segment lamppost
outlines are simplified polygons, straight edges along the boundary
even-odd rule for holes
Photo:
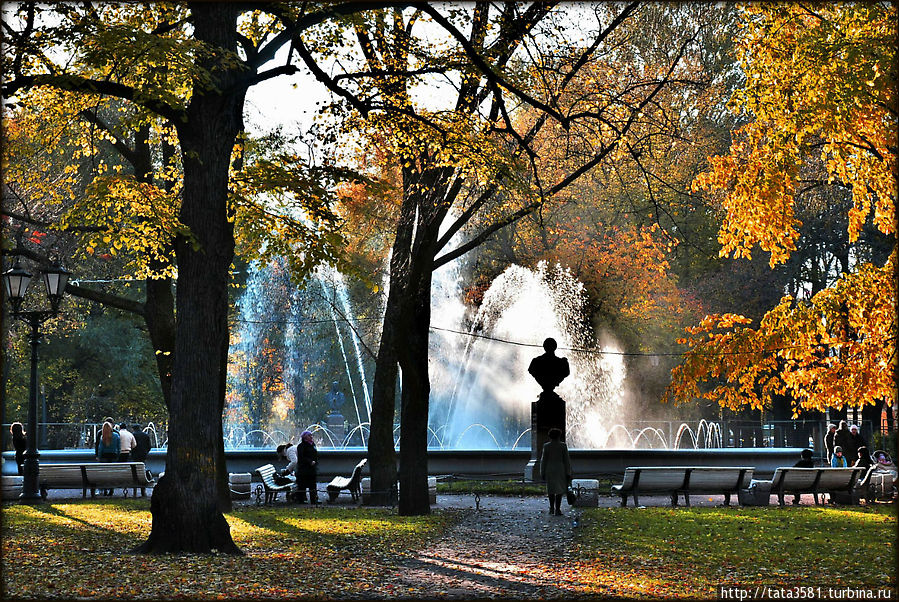
[[[39,469],[39,453],[37,449],[37,415],[38,393],[37,366],[41,324],[58,313],[58,307],[65,290],[70,273],[61,266],[57,259],[50,267],[43,270],[43,277],[51,305],[51,310],[21,310],[21,304],[33,275],[21,267],[17,259],[13,268],[2,274],[7,295],[12,305],[12,316],[26,322],[30,327],[29,341],[31,346],[30,390],[28,414],[27,446],[24,456],[24,470],[23,489],[20,499],[23,503],[36,503],[42,501],[39,489],[38,477]]]

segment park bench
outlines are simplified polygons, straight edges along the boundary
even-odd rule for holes
[[[95,489],[108,489],[123,488],[126,496],[128,488],[133,488],[135,498],[139,487],[144,493],[147,486],[153,486],[155,482],[149,475],[144,462],[102,462],[100,463],[72,464],[40,464],[38,478],[39,487],[42,496],[46,498],[49,489],[82,489],[83,497],[87,497],[87,491],[91,490],[91,497],[95,496]]]
[[[19,475],[3,475],[0,479],[0,483],[2,483],[2,500],[18,500],[23,489],[23,477]]]
[[[333,478],[326,488],[328,493],[330,503],[334,502],[338,499],[339,495],[342,490],[348,490],[351,495],[353,502],[357,502],[361,494],[361,487],[362,471],[368,460],[363,458],[354,468],[350,477],[346,477],[338,476]]]
[[[828,467],[810,468],[779,467],[775,471],[771,480],[753,480],[748,488],[740,491],[739,496],[741,505],[769,505],[771,495],[777,495],[779,506],[785,505],[785,495],[792,494],[812,493],[816,504],[820,504],[819,494],[828,493],[832,495],[846,493],[852,500],[854,491],[858,486],[860,478],[867,472],[867,468],[832,468]]]
[[[276,470],[273,465],[268,464],[253,470],[260,478],[261,484],[257,486],[255,493],[256,497],[256,505],[262,505],[264,496],[264,503],[267,505],[275,501],[280,492],[286,492],[286,498],[294,485],[295,481],[283,484],[278,484],[275,480]]]
[[[658,494],[671,495],[671,506],[678,506],[678,495],[683,494],[686,507],[690,505],[690,494],[725,494],[725,505],[730,505],[730,496],[749,486],[754,469],[753,467],[630,467],[626,468],[622,484],[612,486],[612,493],[621,496],[621,507],[627,506],[627,495],[632,493],[635,506],[639,506],[638,495],[643,494]]]

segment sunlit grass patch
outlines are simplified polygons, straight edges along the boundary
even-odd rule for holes
[[[120,499],[31,506],[13,504],[3,506],[2,550],[4,563],[3,582],[5,597],[32,598],[75,597],[169,599],[183,597],[211,599],[226,598],[326,597],[336,591],[362,596],[377,589],[389,561],[442,535],[459,517],[452,512],[441,512],[423,517],[400,517],[387,508],[316,508],[289,506],[240,508],[226,516],[235,542],[245,552],[245,556],[207,555],[147,556],[128,555],[129,550],[143,542],[151,530],[149,500],[124,500]]]
[[[581,580],[600,590],[611,585],[615,591],[652,595],[714,597],[718,585],[782,584],[788,586],[811,584],[866,586],[883,586],[895,582],[895,509],[887,505],[868,508],[793,507],[787,508],[602,508],[586,512],[578,546]]]

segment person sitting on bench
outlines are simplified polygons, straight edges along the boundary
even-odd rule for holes
[[[277,454],[280,459],[289,461],[287,465],[280,473],[276,473],[274,481],[278,484],[284,484],[286,478],[292,475],[296,475],[296,470],[298,462],[297,447],[289,442],[288,443],[279,445],[276,449]],[[305,502],[305,491],[299,490],[294,495],[297,502]]]

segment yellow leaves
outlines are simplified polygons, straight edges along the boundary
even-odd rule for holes
[[[681,341],[690,347],[681,365],[672,370],[672,381],[665,398],[680,401],[701,397],[733,409],[746,405],[759,408],[770,405],[774,395],[790,394],[795,410],[864,405],[879,399],[896,400],[891,362],[896,356],[896,287],[893,275],[896,252],[882,268],[866,264],[855,273],[844,276],[834,287],[822,290],[806,303],[786,297],[765,316],[757,328],[742,327],[750,322],[739,315],[708,316],[696,327],[688,329],[689,337]]]
[[[811,18],[801,5],[756,4],[748,7],[737,50],[747,79],[744,88],[738,91],[730,104],[735,113],[747,113],[753,120],[736,132],[729,155],[710,158],[710,170],[696,178],[693,188],[718,192],[727,216],[719,235],[723,253],[747,257],[754,244],[771,253],[771,265],[785,261],[794,247],[798,225],[793,209],[798,169],[804,162],[801,155],[812,144],[824,143],[821,155],[829,178],[851,188],[853,199],[848,230],[853,241],[870,215],[881,232],[892,234],[896,193],[896,117],[885,108],[895,102],[895,72],[890,69],[895,57],[896,6],[832,4],[820,7],[823,19]]]

